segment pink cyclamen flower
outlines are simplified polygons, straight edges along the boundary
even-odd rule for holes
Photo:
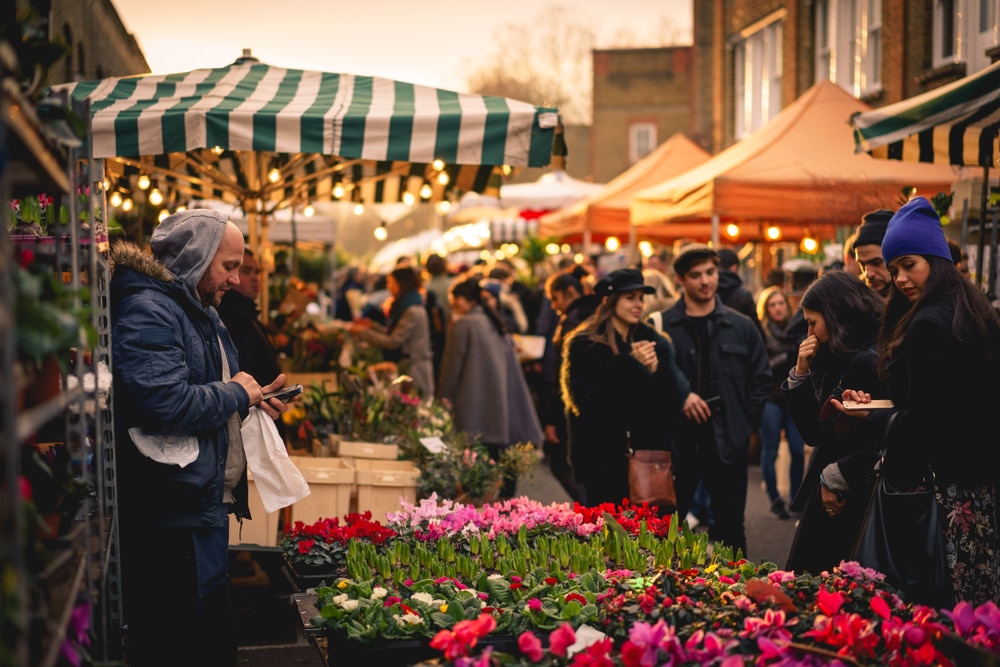
[[[544,651],[540,639],[531,632],[525,632],[518,636],[518,647],[521,653],[525,655],[531,662],[535,663],[541,661],[544,656]]]
[[[572,627],[569,623],[562,623],[559,627],[550,634],[549,643],[551,653],[556,656],[565,658],[568,647],[574,644],[576,640],[575,633]]]

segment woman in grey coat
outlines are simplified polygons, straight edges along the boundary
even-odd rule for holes
[[[495,460],[499,457],[503,449],[515,442],[541,442],[542,433],[538,418],[531,405],[525,380],[515,361],[512,365],[513,351],[498,313],[482,303],[480,285],[478,279],[466,279],[455,282],[449,290],[449,299],[455,320],[449,330],[442,360],[438,396],[450,402],[456,429],[479,437]],[[513,480],[508,480],[501,492],[502,498],[513,495]]]
[[[404,267],[392,271],[387,278],[387,287],[392,296],[385,330],[370,321],[358,321],[352,327],[352,331],[362,339],[385,350],[398,350],[402,353],[399,362],[400,372],[412,377],[414,387],[424,399],[434,396],[434,380],[433,357],[428,319],[421,292],[419,275],[411,268]]]

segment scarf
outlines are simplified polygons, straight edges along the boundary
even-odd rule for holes
[[[393,299],[388,314],[388,331],[392,331],[405,310],[412,306],[423,306],[423,298],[418,289],[405,294]]]

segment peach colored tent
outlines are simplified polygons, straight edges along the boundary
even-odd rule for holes
[[[581,201],[543,216],[539,221],[539,236],[564,238],[574,236],[593,235],[596,242],[614,234],[624,239],[630,233],[629,210],[632,195],[638,191],[673,177],[709,159],[710,155],[683,134],[677,133],[650,153],[610,181],[599,191]]]
[[[720,223],[738,222],[741,229],[740,240],[757,240],[766,223],[780,226],[787,239],[801,238],[807,228],[816,237],[831,235],[836,225],[857,225],[864,213],[877,208],[899,208],[902,188],[910,185],[929,198],[940,192],[949,192],[960,175],[958,166],[883,161],[855,151],[850,120],[853,113],[870,109],[834,83],[821,80],[764,126],[743,140],[679,176],[634,194],[630,210],[632,222],[640,236],[663,238],[690,236],[696,222],[703,224],[701,236],[717,241]]]

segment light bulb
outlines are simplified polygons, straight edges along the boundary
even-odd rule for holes
[[[307,217],[312,217],[315,213],[315,209],[311,204],[307,204],[303,210],[303,214]]]
[[[281,179],[281,175],[280,171],[276,168],[272,168],[268,173],[267,177],[270,183],[277,183]]]
[[[161,222],[170,215],[168,210],[166,209],[161,209],[159,212],[158,217],[158,221]]]
[[[133,208],[133,200],[130,198],[125,198],[121,203],[121,207],[123,211],[130,212]]]
[[[145,190],[150,187],[150,180],[148,176],[143,174],[139,176],[137,184],[140,189]]]
[[[364,205],[361,203],[357,203],[354,207],[353,211],[355,215],[360,216],[364,213]]]
[[[430,199],[432,192],[432,190],[429,184],[425,183],[420,189],[419,193],[421,198],[426,199]]]
[[[571,251],[571,246],[567,243],[565,243],[560,246],[560,251],[564,254],[569,254]]]
[[[638,245],[639,250],[643,257],[648,259],[653,253],[653,249],[652,244],[648,241],[640,241]]]
[[[333,195],[336,199],[340,199],[344,196],[345,190],[342,184],[338,183],[333,187]]]
[[[111,194],[109,198],[109,202],[112,207],[117,207],[121,206],[123,202],[121,194],[116,191]]]
[[[381,241],[385,241],[388,235],[387,230],[384,224],[375,228],[373,234],[376,240]]]
[[[437,204],[438,213],[443,215],[446,214],[450,211],[452,205],[450,201],[443,200]]]
[[[620,247],[620,242],[618,238],[614,236],[609,236],[605,242],[605,247],[609,252],[613,252],[617,251]]]
[[[447,172],[442,171],[438,176],[437,180],[440,185],[446,185],[450,182],[450,178]]]
[[[740,230],[739,226],[735,223],[731,223],[726,226],[726,235],[731,238],[735,238],[739,236]]]
[[[775,241],[779,240],[781,237],[781,231],[779,227],[775,226],[769,226],[766,230],[765,234],[768,240]]]
[[[443,170],[445,165],[442,159],[435,159],[432,164],[434,170],[439,172]]]
[[[560,246],[555,243],[548,243],[545,247],[545,252],[550,255],[554,255],[558,254],[560,250]]]
[[[224,148],[220,146],[214,146],[211,150],[212,153],[216,155],[220,155],[224,152]]]
[[[407,205],[413,205],[415,201],[414,195],[410,192],[405,192],[403,195],[403,203]]]
[[[157,188],[153,188],[149,194],[149,203],[154,206],[159,206],[163,201],[163,196],[161,192]]]

